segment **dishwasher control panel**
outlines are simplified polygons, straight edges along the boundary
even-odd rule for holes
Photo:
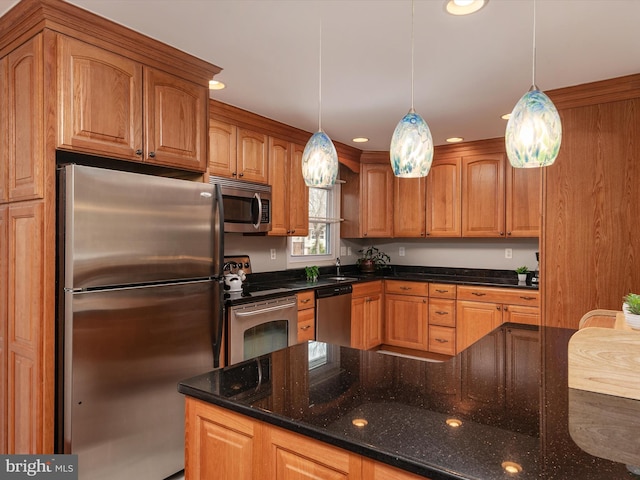
[[[316,298],[323,298],[340,295],[351,294],[352,292],[352,284],[343,284],[341,285],[329,286],[316,289]]]

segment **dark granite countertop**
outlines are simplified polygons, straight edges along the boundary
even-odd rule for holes
[[[603,459],[613,456],[603,445],[609,443],[598,423],[609,424],[608,416],[620,417],[619,404],[604,401],[616,397],[580,391],[576,393],[567,387],[567,344],[574,330],[505,324],[458,355],[445,362],[434,362],[314,342],[298,345],[180,382],[178,390],[182,393],[433,479],[573,479],[607,480],[640,478],[631,473],[623,462]],[[573,441],[569,431],[584,432],[583,425],[569,422],[589,404],[588,422],[602,438],[589,447],[591,454],[586,453]],[[640,458],[640,449],[637,444],[640,433],[637,418],[617,419],[630,427],[632,458]],[[516,475],[504,472],[503,461],[521,465],[522,471]],[[625,412],[638,412],[639,401],[625,402]],[[447,425],[446,419],[461,419],[462,425],[456,428]],[[354,419],[365,419],[368,423],[363,427],[353,426]],[[263,382],[257,383],[258,365],[262,370]]]

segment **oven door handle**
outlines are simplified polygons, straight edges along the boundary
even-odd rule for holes
[[[266,313],[290,308],[296,306],[296,302],[290,302],[292,303],[281,304],[271,307],[264,308],[257,310],[247,311],[249,312],[243,311],[234,311],[233,314],[238,317],[245,317],[263,314]]]

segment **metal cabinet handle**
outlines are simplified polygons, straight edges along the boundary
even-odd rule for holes
[[[244,175],[243,171],[242,173],[239,174],[240,177],[243,177]]]
[[[306,298],[308,299],[304,299],[300,300],[300,304],[301,303],[305,304],[310,302],[310,299]]]
[[[309,325],[304,325],[306,326],[301,326],[300,329],[304,331],[308,330],[308,329],[312,327]]]
[[[496,308],[499,312],[501,309],[501,307],[500,306],[496,306]]]
[[[483,296],[487,295],[485,293],[477,292],[472,292],[471,291],[472,295],[477,296]]]
[[[234,176],[237,176],[237,172],[233,172],[232,175],[232,176],[236,177]]]
[[[508,311],[508,306],[504,306],[503,310],[506,311]]]
[[[412,289],[412,287],[401,286],[400,289],[403,290],[407,291]]]
[[[140,156],[144,153],[143,152],[141,149],[139,149],[135,151],[135,155]]]
[[[439,338],[436,338],[435,340],[440,343],[448,343],[448,340]]]
[[[436,289],[436,292],[441,293],[447,293],[450,291],[441,289]]]
[[[450,312],[442,311],[436,311],[435,313],[439,315],[446,315]]]
[[[525,296],[520,296],[521,299],[526,300],[535,300],[535,297]]]
[[[155,158],[156,155],[155,152],[149,152],[149,157],[151,158]]]

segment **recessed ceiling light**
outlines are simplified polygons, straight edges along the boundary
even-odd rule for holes
[[[457,428],[461,426],[462,425],[462,421],[458,419],[454,418],[450,418],[446,420],[446,424],[451,427],[453,428]]]
[[[445,3],[445,10],[448,14],[459,16],[464,15],[468,15],[476,12],[483,8],[487,4],[489,0],[447,0]]]
[[[217,80],[210,80],[209,83],[209,89],[212,90],[220,90],[225,88],[226,86],[224,83]]]
[[[446,142],[451,143],[458,143],[463,141],[464,139],[461,137],[451,137],[446,139]]]
[[[521,473],[523,469],[521,465],[517,463],[509,461],[504,461],[501,465],[502,467],[505,471],[506,472],[510,474],[516,474]]]
[[[511,113],[507,113],[501,116],[501,118],[505,120],[509,120],[509,119],[511,115]]]
[[[353,142],[358,143],[365,143],[369,141],[369,139],[365,137],[356,137],[352,139]]]

